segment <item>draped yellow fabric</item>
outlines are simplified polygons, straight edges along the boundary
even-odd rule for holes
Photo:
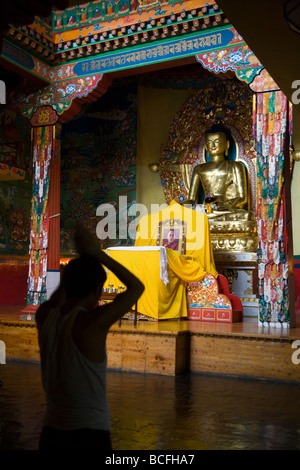
[[[168,208],[141,218],[137,233],[137,238],[135,243],[136,251],[113,248],[108,254],[125,266],[139,278],[145,284],[145,290],[138,302],[138,312],[158,320],[185,317],[187,316],[186,286],[188,282],[195,282],[203,280],[207,272],[217,276],[210,239],[209,224],[206,216],[199,212],[185,208],[173,201]],[[155,251],[148,251],[147,248],[156,246],[158,226],[159,221],[168,220],[173,218],[186,221],[186,254],[182,255],[166,247],[167,261],[167,274],[168,280],[164,282],[161,276],[161,254],[159,248]],[[117,289],[121,282],[109,271],[105,288],[112,284]],[[145,247],[145,250],[137,247]]]
[[[180,263],[176,270],[179,274],[185,275],[185,270],[189,271],[192,276],[199,268],[199,263],[203,270],[217,277],[218,274],[215,267],[213,252],[211,242],[209,224],[208,219],[205,214],[181,205],[173,200],[168,207],[160,211],[155,212],[141,218],[137,231],[135,246],[153,246],[157,245],[158,227],[159,222],[172,219],[183,220],[185,224],[186,247],[185,252],[185,257],[176,257],[176,263]],[[186,281],[192,282],[197,280],[189,278]],[[178,271],[180,267],[182,271]]]
[[[141,280],[145,286],[144,292],[138,301],[138,313],[143,314],[156,319],[162,319],[179,318],[187,315],[186,292],[185,294],[186,282],[181,279],[170,269],[168,271],[169,282],[165,285],[160,276],[160,251],[135,251],[137,252],[117,250],[109,251],[109,255],[125,266]],[[109,271],[105,287],[112,283],[116,289],[120,285],[120,281]],[[167,250],[169,260],[169,255],[172,250]]]

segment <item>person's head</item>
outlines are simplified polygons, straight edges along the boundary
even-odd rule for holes
[[[170,229],[168,233],[167,238],[168,242],[170,243],[174,241],[174,229]]]
[[[214,125],[205,132],[205,144],[207,152],[213,157],[216,156],[223,156],[227,155],[230,144],[226,129],[220,125]]]
[[[64,286],[67,298],[87,298],[90,296],[100,297],[104,283],[106,279],[106,273],[99,261],[94,256],[84,255],[70,261],[64,269],[62,278],[62,282]]]

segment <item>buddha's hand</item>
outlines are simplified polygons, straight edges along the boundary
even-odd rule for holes
[[[193,205],[195,201],[194,201],[190,199],[186,199],[188,200],[184,200],[181,204],[182,205],[188,205],[192,206]]]

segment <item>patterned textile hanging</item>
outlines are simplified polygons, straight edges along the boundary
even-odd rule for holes
[[[256,141],[257,161],[257,210],[258,232],[258,276],[260,320],[263,324],[271,324],[288,326],[289,320],[288,263],[286,248],[285,224],[284,179],[285,135],[291,129],[286,129],[287,118],[288,107],[287,99],[281,91],[273,92],[258,93],[254,101],[254,120],[254,137]]]
[[[33,181],[31,217],[30,243],[29,248],[29,270],[27,290],[27,305],[39,305],[46,300],[47,255],[49,222],[47,209],[48,203],[50,164],[54,148],[54,143],[53,126],[46,126],[42,127],[36,127],[32,128]]]

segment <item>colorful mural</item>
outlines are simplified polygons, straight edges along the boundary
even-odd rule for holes
[[[0,206],[0,255],[10,255],[14,256],[27,255],[28,251],[30,226],[31,175],[30,152],[30,128],[29,123],[20,116],[8,110],[1,106],[0,111]]]
[[[2,181],[0,185],[0,254],[11,255],[28,255],[30,219],[30,206],[31,186],[29,182],[14,182]]]
[[[163,16],[167,14],[181,12],[183,3],[186,9],[206,7],[206,8],[213,7],[214,1],[198,0],[188,0],[184,1],[180,0],[107,0],[109,1],[98,0],[69,8],[64,11],[54,11],[48,21],[43,20],[39,20],[40,27],[45,27],[45,32],[62,32],[80,27],[89,33],[94,31],[99,27],[98,23],[106,21],[112,24],[111,29],[117,26],[111,20],[119,21],[121,20],[126,24],[135,22],[128,17],[134,15],[139,15],[141,21],[146,21],[149,17],[149,10],[153,9],[152,16]],[[49,31],[49,23],[51,23],[51,30]]]
[[[135,201],[136,187],[136,140],[137,118],[137,95],[136,86],[130,87],[111,88],[97,103],[86,106],[78,118],[63,126],[62,134],[61,169],[61,256],[69,256],[73,253],[72,234],[75,225],[78,221],[84,224],[94,233],[100,220],[96,215],[97,208],[103,204],[109,204],[116,209],[115,217],[116,231],[116,239],[103,238],[100,242],[103,249],[109,246],[128,244],[130,240],[119,238],[120,219],[125,219],[119,211],[128,209],[118,207],[119,196],[126,196],[129,206]]]

